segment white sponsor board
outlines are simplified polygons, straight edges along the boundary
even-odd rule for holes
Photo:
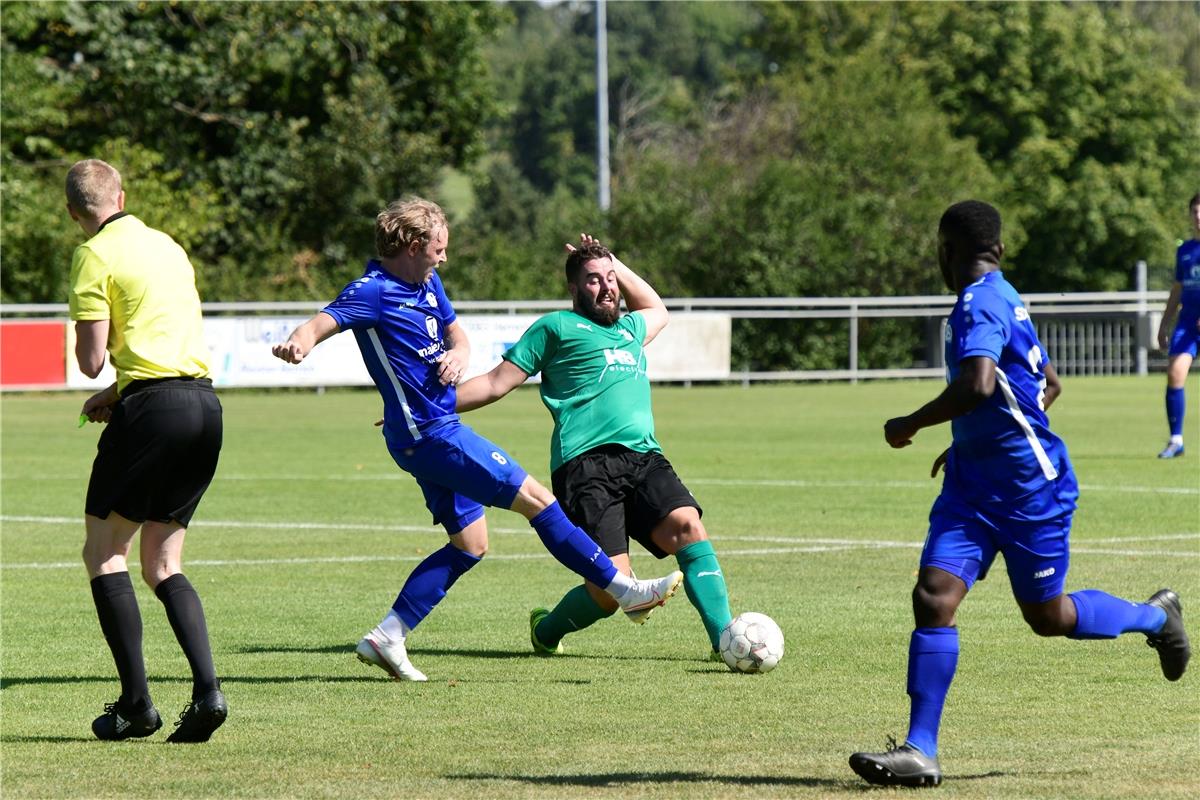
[[[304,317],[205,317],[204,326],[205,339],[211,355],[211,378],[217,387],[239,387],[357,386],[372,384],[353,335],[348,332],[331,337],[314,349],[300,365],[288,364],[272,356],[271,346],[285,341],[290,332],[305,321]],[[730,371],[730,316],[719,313],[675,313],[668,326],[647,349],[648,375],[653,380],[716,380],[728,378]],[[503,354],[539,316],[522,313],[518,315],[462,316],[458,318],[472,343],[467,378],[487,372],[499,362]],[[99,377],[91,379],[79,372],[74,354],[74,324],[67,323],[67,385],[72,388],[103,388],[115,380],[115,371],[107,362]]]

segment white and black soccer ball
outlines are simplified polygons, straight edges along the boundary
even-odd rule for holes
[[[722,630],[719,647],[721,656],[732,671],[744,673],[766,673],[775,668],[784,656],[784,636],[779,626],[767,615],[755,612],[745,612],[734,617]]]

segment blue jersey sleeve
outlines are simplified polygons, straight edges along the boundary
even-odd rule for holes
[[[322,310],[333,317],[341,330],[354,329],[365,329],[373,327],[380,321],[380,295],[382,283],[368,276],[356,280],[347,285],[335,300]]]
[[[1007,304],[999,294],[985,287],[980,287],[963,306],[966,328],[962,335],[961,344],[957,351],[960,360],[971,357],[986,356],[999,364],[1003,349],[1009,340],[1011,333],[1009,322],[1011,312]]]

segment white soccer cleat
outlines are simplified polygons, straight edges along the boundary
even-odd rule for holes
[[[654,609],[662,605],[677,592],[683,581],[683,573],[677,570],[664,577],[650,580],[635,580],[633,585],[618,601],[622,609],[630,620],[636,624],[643,624]]]
[[[409,659],[403,641],[389,640],[367,634],[356,647],[356,656],[361,662],[381,668],[396,680],[402,681],[425,682],[428,678],[414,666]]]

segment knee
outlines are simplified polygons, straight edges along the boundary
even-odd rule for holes
[[[163,581],[175,574],[175,571],[171,570],[167,564],[159,562],[144,562],[141,566],[141,577],[148,587],[153,590]]]
[[[462,551],[480,559],[484,558],[488,552],[488,544],[485,540],[484,542],[476,542],[468,543],[460,547]]]
[[[918,627],[949,627],[952,623],[958,603],[958,598],[953,593],[942,591],[937,587],[919,583],[914,588],[912,594],[913,609],[915,622]]]
[[[527,476],[521,486],[511,508],[529,519],[534,518],[557,500],[552,492],[530,476]]]
[[[692,509],[688,509],[688,513],[673,514],[667,518],[662,540],[656,542],[665,552],[673,554],[682,548],[694,543],[707,540],[707,533],[699,517]]]

